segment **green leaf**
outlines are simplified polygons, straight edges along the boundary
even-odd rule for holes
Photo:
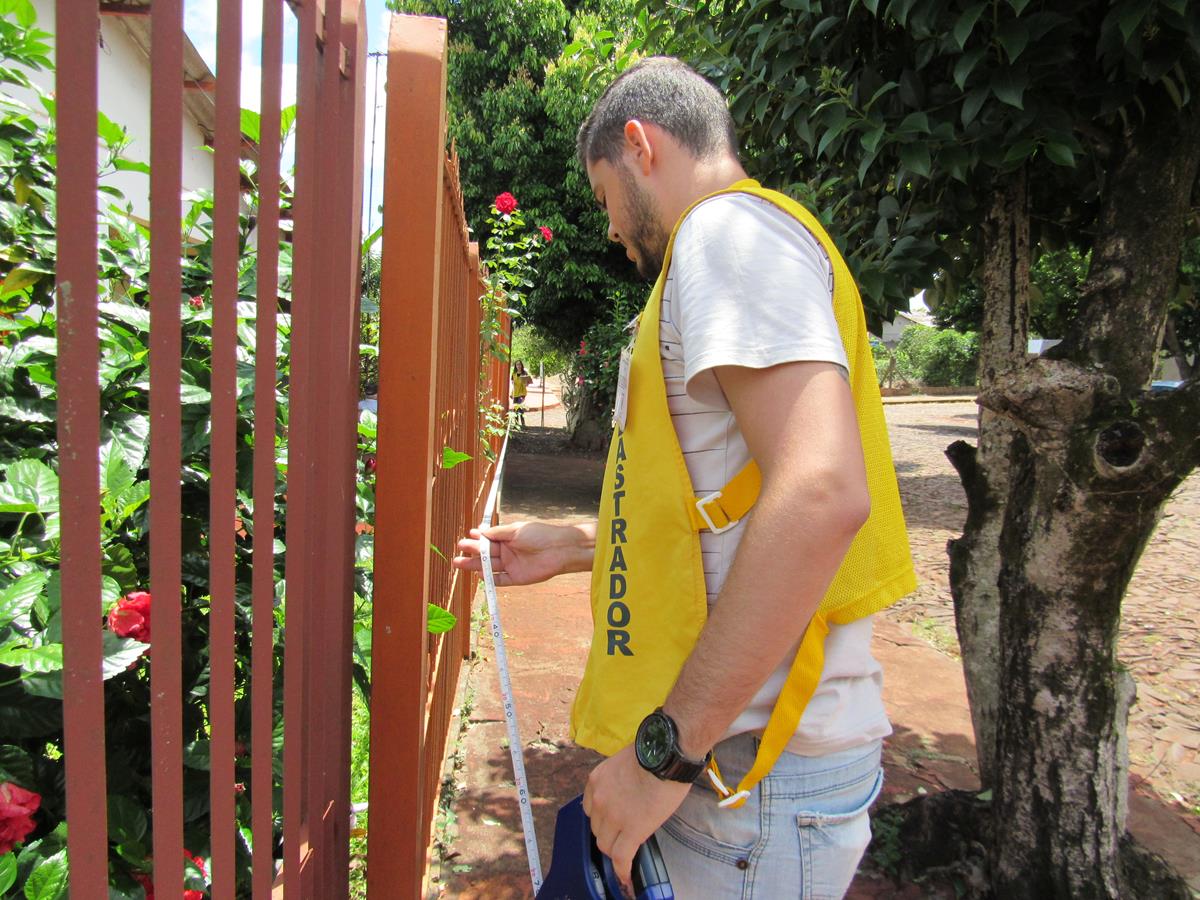
[[[1066,167],[1075,167],[1075,159],[1074,154],[1070,148],[1062,144],[1054,142],[1049,142],[1044,146],[1044,151],[1047,157],[1053,162],[1058,165]]]
[[[985,54],[986,47],[978,47],[961,55],[955,64],[953,72],[954,81],[960,90],[964,88],[970,74]]]
[[[457,451],[446,445],[443,450],[441,465],[442,469],[449,470],[454,468],[462,463],[473,458],[470,454]]]
[[[101,448],[100,471],[101,477],[100,484],[102,491],[115,497],[118,496],[134,484],[135,477],[124,457],[123,448],[115,441],[110,441]]]
[[[261,117],[260,113],[243,107],[240,112],[240,125],[242,134],[246,136],[249,140],[255,143],[259,142],[261,134]]]
[[[111,605],[121,598],[122,594],[122,590],[120,584],[114,579],[107,575],[102,575],[101,580],[101,601],[102,607],[99,614],[105,615]]]
[[[103,574],[116,582],[118,593],[126,593],[140,589],[140,585],[138,573],[131,551],[123,544],[113,543],[105,548],[102,568]]]
[[[130,638],[122,638],[115,634],[106,630],[103,634],[103,679],[108,680],[124,672],[149,649],[150,645],[136,641]]]
[[[6,896],[8,891],[15,883],[17,875],[17,863],[16,854],[11,851],[0,857],[0,896]]]
[[[25,900],[58,900],[67,896],[68,875],[69,871],[65,849],[40,862],[31,872],[24,887]]]
[[[32,760],[28,753],[21,748],[14,745],[0,745],[0,780],[9,781],[31,790],[34,786],[34,770]],[[4,889],[0,886],[0,897]]]
[[[147,832],[147,814],[140,804],[130,797],[122,795],[110,795],[108,799],[108,826],[110,843],[123,844],[140,841]]]
[[[1026,85],[1026,77],[1024,73],[1017,74],[1010,70],[1005,70],[997,73],[993,78],[991,86],[993,92],[1000,101],[1016,108],[1023,109],[1023,95]]]
[[[150,167],[147,163],[122,157],[118,157],[113,160],[113,167],[118,171],[130,171],[150,175]]]
[[[1118,24],[1125,43],[1129,42],[1131,37],[1145,17],[1150,5],[1148,2],[1135,0],[1131,2],[1127,1],[1118,13]]]
[[[209,404],[211,401],[211,395],[209,391],[195,384],[182,383],[180,391],[180,401],[182,405]]]
[[[981,15],[988,4],[984,2],[978,2],[965,10],[956,23],[952,31],[953,36],[960,50],[963,49]]]
[[[54,421],[54,417],[41,410],[53,408],[47,404],[28,400],[24,398],[5,396],[0,396],[0,418],[4,418],[19,422],[37,422],[46,423]]]
[[[1030,35],[1026,23],[1019,19],[1007,22],[997,31],[997,39],[1005,51],[1010,63],[1016,60],[1028,45]]]
[[[929,177],[931,169],[930,153],[927,145],[923,143],[904,144],[900,150],[901,161],[906,169],[911,172],[925,177]]]
[[[23,671],[32,674],[44,674],[49,672],[60,671],[63,667],[63,644],[45,644],[41,646],[21,649],[0,650],[0,661],[7,665],[19,665]],[[18,656],[20,661],[15,661]]]
[[[906,133],[915,134],[929,134],[930,128],[927,115],[922,111],[918,111],[910,114],[903,119],[897,128],[897,133],[902,134]]]
[[[877,210],[879,215],[882,219],[891,219],[897,217],[900,213],[900,207],[899,203],[893,195],[884,195],[879,201]]]
[[[18,292],[40,280],[45,274],[23,266],[17,266],[8,272],[0,286],[0,296],[7,296]]]
[[[882,124],[861,135],[861,141],[863,148],[868,154],[872,155],[876,153],[885,133],[885,129]]]
[[[210,741],[201,739],[194,741],[186,746],[183,752],[183,764],[190,768],[207,771],[211,764],[211,754]]]
[[[1037,142],[1032,139],[1024,139],[1013,144],[1008,150],[1004,158],[1004,164],[1007,165],[1020,162],[1031,156],[1037,147]]]
[[[127,303],[121,303],[103,302],[98,305],[98,311],[104,315],[125,324],[138,331],[148,334],[150,327],[150,310],[133,306]]]
[[[975,119],[987,98],[989,94],[989,87],[981,86],[972,90],[964,99],[961,115],[962,124],[966,128]]]
[[[50,576],[49,571],[42,569],[26,574],[0,592],[0,630],[16,620],[26,617],[37,599],[41,595]]]
[[[57,512],[59,503],[59,491],[58,476],[50,467],[38,460],[23,459],[10,464],[5,471],[6,477],[6,490],[0,490],[0,511],[27,511],[31,510],[44,513]],[[8,509],[8,505],[14,504],[23,505],[24,509]]]
[[[98,116],[98,135],[109,148],[115,148],[123,145],[127,141],[126,132],[124,128],[107,117],[104,113],[100,112]]]
[[[895,81],[888,81],[875,91],[868,102],[864,105],[864,110],[869,110],[874,104],[878,100],[884,95],[899,86],[899,83]]]
[[[429,633],[434,634],[444,633],[453,628],[457,621],[456,617],[447,610],[430,603],[427,607],[427,628]]]

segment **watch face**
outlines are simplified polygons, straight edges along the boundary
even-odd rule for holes
[[[672,749],[673,742],[670,725],[667,719],[660,715],[652,714],[643,721],[636,737],[635,751],[641,766],[654,771],[666,762]]]

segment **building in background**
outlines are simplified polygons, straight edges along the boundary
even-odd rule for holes
[[[99,74],[99,110],[118,125],[125,127],[130,142],[124,154],[129,160],[150,163],[150,96],[151,90],[150,45],[151,39],[150,0],[123,0],[119,3],[101,3]],[[182,185],[185,191],[213,190],[213,155],[208,148],[212,145],[215,126],[215,77],[190,40],[184,37],[184,99]],[[149,218],[149,176],[142,172],[121,171],[106,174],[100,183],[120,189],[136,217],[144,220]],[[37,27],[55,34],[55,0],[31,0],[38,16]],[[54,71],[29,72],[30,79],[48,94],[55,93]],[[32,97],[21,97],[18,91],[11,92],[40,111],[41,107]]]

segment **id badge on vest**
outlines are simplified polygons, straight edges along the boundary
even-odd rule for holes
[[[630,374],[632,355],[632,342],[622,349],[620,358],[617,389],[614,406],[613,423],[621,429],[625,430],[628,413]]]

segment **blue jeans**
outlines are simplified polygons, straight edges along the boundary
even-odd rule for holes
[[[872,835],[867,810],[882,788],[881,741],[822,757],[804,757],[785,752],[740,809],[720,809],[715,794],[705,783],[694,786],[675,815],[656,834],[677,900],[724,900],[730,898],[769,900],[791,897],[819,900],[843,898]],[[724,780],[732,787],[752,765],[760,741],[748,733],[723,741],[715,750]]]

